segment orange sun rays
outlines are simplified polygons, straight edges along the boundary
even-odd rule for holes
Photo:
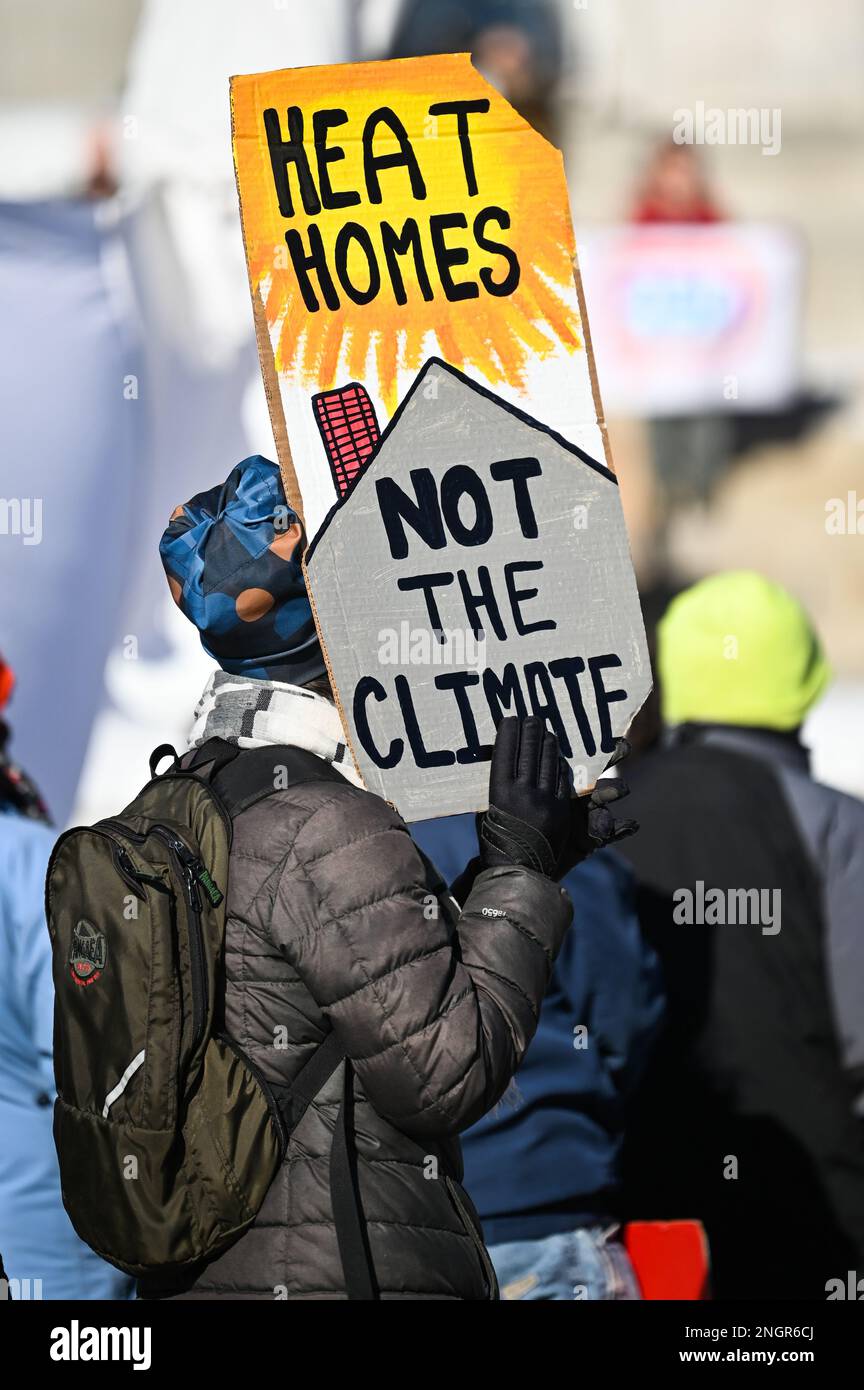
[[[530,360],[584,349],[572,273],[574,244],[560,155],[529,127],[474,70],[465,54],[401,63],[357,65],[346,70],[308,69],[235,79],[232,89],[235,147],[251,286],[262,295],[278,373],[310,391],[325,390],[354,378],[367,383],[392,413],[398,401],[401,374],[414,373],[432,352],[459,368],[475,371],[492,384],[524,390]],[[345,153],[328,167],[334,188],[359,191],[361,203],[308,216],[300,203],[294,180],[295,215],[287,220],[279,210],[261,112],[272,105],[284,124],[289,104],[305,112],[304,145],[314,174],[317,163],[310,122],[314,110],[340,105],[349,119],[329,133],[329,142]],[[370,111],[389,106],[403,122],[426,187],[425,199],[414,198],[405,166],[380,170],[381,203],[369,202],[360,136]],[[362,228],[375,257],[382,288],[369,304],[354,303],[333,271],[336,238],[348,220]],[[327,308],[315,270],[309,276],[320,307],[313,312],[304,303],[285,240],[286,229],[295,227],[308,251],[310,225],[317,225],[340,305]],[[464,262],[452,264],[453,279],[478,285],[477,297],[453,300],[445,296],[430,234],[430,218],[462,213],[468,226],[447,230],[447,246],[464,251]],[[470,116],[471,150],[478,192],[471,197],[454,116],[429,117],[430,103],[456,99],[488,98],[489,112]],[[381,222],[400,232],[409,217],[418,223],[422,264],[418,274],[412,251],[399,257],[407,303],[398,304],[383,248]],[[486,207],[505,211],[509,227],[495,214],[486,235],[519,258],[519,283],[505,298],[488,293],[481,269],[500,284],[509,266],[500,251],[478,244],[473,222]],[[353,245],[346,264],[352,283],[360,290],[370,282],[367,258]],[[400,146],[386,126],[380,126],[374,140],[375,155],[395,154]],[[420,293],[424,270],[434,293],[430,302]]]

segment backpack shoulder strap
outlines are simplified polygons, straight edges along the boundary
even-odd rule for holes
[[[262,748],[239,750],[239,755],[214,770],[212,780],[216,791],[233,817],[276,791],[292,785],[316,781],[345,782],[344,778],[329,762],[308,750],[288,745],[269,745]]]
[[[253,749],[240,749],[237,745],[218,738],[213,738],[177,759],[170,772],[193,773],[202,778],[211,786],[232,818],[275,791],[304,782],[321,781],[345,782],[342,774],[323,758],[305,749],[289,745],[269,745]],[[166,756],[169,751],[166,744],[152,755]]]
[[[335,1033],[330,1031],[290,1084],[268,1083],[279,1107],[287,1133],[292,1133],[327,1081],[341,1063],[345,1064],[342,1093],[331,1146],[329,1180],[332,1210],[348,1300],[376,1300],[379,1295],[359,1187],[354,1122],[353,1067],[339,1044]]]

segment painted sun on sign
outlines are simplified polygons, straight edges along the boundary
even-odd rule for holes
[[[473,68],[466,54],[284,71],[232,79],[234,149],[250,283],[277,446],[289,496],[304,512],[308,536],[314,535],[338,493],[320,410],[310,400],[354,382],[368,394],[370,413],[384,428],[425,360],[435,355],[534,412],[594,457],[603,457],[604,445],[573,269],[574,241],[560,153],[541,138]]]

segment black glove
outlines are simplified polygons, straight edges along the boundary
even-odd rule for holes
[[[478,829],[481,858],[484,868],[505,864],[518,864],[552,877],[571,836],[571,812],[572,778],[568,764],[561,756],[557,739],[536,715],[525,719],[505,718],[499,724],[490,768],[489,809],[481,816]]]
[[[556,738],[533,716],[523,722],[511,717],[500,722],[490,773],[490,809],[477,817],[480,856],[473,859],[450,887],[454,897],[463,906],[479,871],[495,864],[520,863],[558,879],[600,847],[625,838],[639,830],[635,820],[616,821],[607,807],[628,794],[628,787],[619,779],[597,783],[590,795],[573,796],[570,768],[558,753]],[[628,742],[620,738],[606,768],[611,768],[630,752]],[[558,761],[555,794],[551,796],[553,748]],[[526,745],[524,734],[527,725],[534,725]],[[542,744],[538,737],[536,726],[540,725]]]
[[[571,869],[600,847],[612,844],[637,832],[640,826],[636,820],[616,820],[607,807],[629,794],[629,788],[620,778],[606,781],[598,781],[590,794],[577,797],[571,802],[571,816],[570,835],[557,864],[557,877],[561,878]],[[609,769],[622,760],[631,750],[627,739],[619,738],[605,770]]]

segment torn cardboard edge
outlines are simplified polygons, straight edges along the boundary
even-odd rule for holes
[[[246,231],[244,206],[239,183],[239,174],[236,159],[232,159],[244,250],[244,258],[253,311],[253,319],[258,355],[280,472],[288,506],[296,512],[305,532],[305,519],[301,492],[294,464],[286,423],[265,306],[259,288],[252,283]],[[232,77],[229,84],[230,98],[232,152],[236,136],[233,82]]]

